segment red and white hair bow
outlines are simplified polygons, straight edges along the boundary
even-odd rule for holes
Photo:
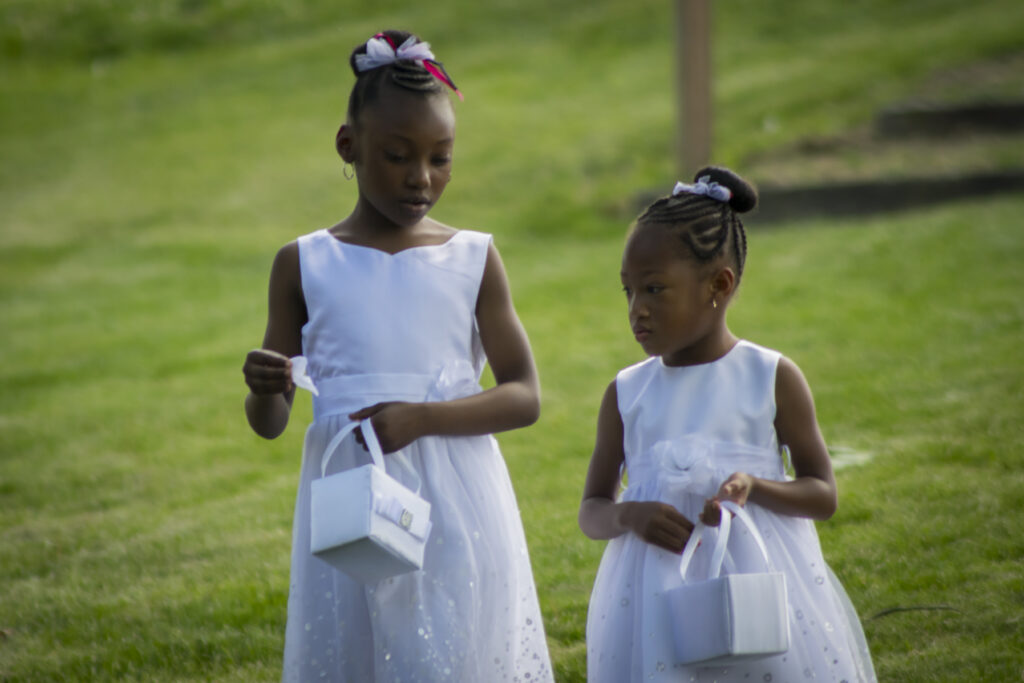
[[[463,96],[446,72],[441,64],[437,62],[428,42],[417,42],[417,38],[410,36],[400,46],[396,47],[390,37],[381,32],[366,42],[366,54],[355,54],[355,62],[358,72],[365,72],[401,60],[413,61],[420,65],[435,77],[450,88],[463,100]]]

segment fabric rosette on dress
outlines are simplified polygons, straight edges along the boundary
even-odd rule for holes
[[[707,498],[714,495],[717,491],[721,474],[713,465],[712,457],[714,450],[712,442],[700,437],[692,436],[679,439],[657,441],[649,450],[649,457],[639,466],[634,466],[630,473],[630,480],[641,480],[653,475],[655,484],[667,496],[681,499],[686,494]],[[653,470],[649,474],[648,467]]]

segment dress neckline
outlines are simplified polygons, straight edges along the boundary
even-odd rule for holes
[[[390,252],[379,248],[346,241],[338,237],[331,233],[329,228],[324,228],[323,231],[330,239],[344,246],[377,253],[389,257],[397,257],[408,252],[415,252],[421,250],[437,249],[446,247],[452,243],[459,234],[464,231],[457,230],[443,242],[432,244],[415,245],[401,249],[395,252]]]
[[[709,367],[726,359],[737,349],[745,344],[746,340],[742,339],[738,339],[736,343],[727,351],[721,356],[712,360],[701,363],[674,366],[666,364],[662,356],[657,356],[657,362],[663,369],[670,370],[679,370],[689,368]]]

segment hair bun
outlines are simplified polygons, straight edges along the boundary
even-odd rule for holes
[[[710,181],[715,182],[728,188],[733,193],[728,205],[737,213],[745,213],[750,211],[756,206],[758,197],[755,188],[748,182],[732,171],[723,167],[709,166],[701,169],[695,174],[694,181],[705,176],[709,176]]]

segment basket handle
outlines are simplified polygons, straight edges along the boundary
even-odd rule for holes
[[[364,441],[374,463],[379,468],[384,469],[384,456],[370,418],[359,421],[353,421],[341,428],[330,441],[325,449],[321,463],[321,476],[325,476],[329,462],[341,443],[354,429],[359,428],[363,436]]]
[[[731,524],[731,515],[722,515],[718,536],[712,556],[708,578],[718,578],[724,557]],[[686,582],[686,573],[707,526],[702,522],[698,521],[689,538],[681,558],[679,569],[680,576]]]
[[[732,501],[721,501],[720,505],[732,515],[722,514],[719,531],[713,552],[707,578],[712,579],[719,577],[731,529],[731,520],[733,514],[746,525],[758,547],[768,569],[773,569],[762,537],[748,512],[741,506]],[[702,522],[698,522],[687,543],[680,562],[679,573],[685,583],[686,573],[702,537],[706,525]]]
[[[720,504],[735,515],[746,525],[762,556],[765,562],[766,568],[773,572],[774,568],[769,556],[764,540],[752,518],[745,508],[732,501],[724,501]]]

